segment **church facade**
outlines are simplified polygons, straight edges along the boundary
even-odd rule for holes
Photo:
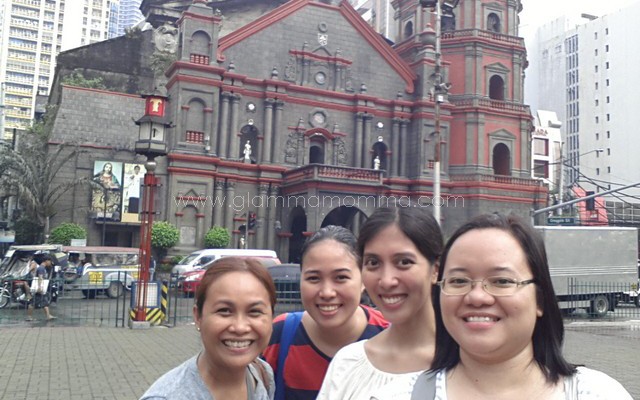
[[[131,186],[145,161],[132,151],[139,132],[135,122],[146,112],[142,95],[157,94],[163,99],[168,155],[158,159],[157,219],[167,220],[179,227],[181,239],[175,251],[184,254],[202,247],[205,233],[213,226],[223,226],[233,233],[231,247],[267,248],[276,250],[282,260],[296,261],[306,237],[326,224],[344,225],[355,232],[377,206],[440,208],[443,227],[446,232],[478,213],[498,211],[527,215],[546,200],[546,189],[530,177],[531,116],[522,94],[526,55],[523,40],[516,35],[520,0],[465,1],[442,19],[441,61],[436,60],[436,17],[416,0],[394,0],[400,36],[393,45],[367,25],[347,1],[296,0],[273,2],[262,1],[176,2],[145,0],[141,8],[153,28],[61,54],[51,103],[57,105],[52,146],[73,141],[85,150],[68,162],[67,176],[104,176],[109,164],[121,183],[104,192],[77,187],[63,198],[53,224],[70,220],[88,227],[90,244],[137,245],[138,192]],[[93,89],[64,85],[64,76],[79,72],[88,78],[101,77],[106,88]],[[434,198],[435,163],[441,164],[441,195]]]

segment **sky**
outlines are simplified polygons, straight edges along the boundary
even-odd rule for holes
[[[553,20],[562,15],[578,15],[585,13],[600,16],[610,13],[629,5],[640,1],[640,0],[522,0],[523,6],[523,10],[520,14],[520,28],[519,35],[526,38],[534,34],[537,27]]]

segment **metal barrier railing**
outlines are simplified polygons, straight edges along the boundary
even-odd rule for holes
[[[558,299],[564,301],[560,303],[566,317],[572,321],[588,319],[623,320],[640,318],[640,300],[638,296],[638,283],[612,282],[582,281],[575,278],[567,278],[567,296]]]

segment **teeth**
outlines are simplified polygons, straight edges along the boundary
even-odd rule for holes
[[[401,296],[385,297],[381,296],[382,301],[386,304],[395,304],[401,301],[404,297],[405,296]]]
[[[488,317],[484,316],[470,316],[472,317],[467,317],[466,320],[468,322],[491,322],[496,320],[493,318]]]
[[[318,307],[321,311],[328,312],[334,311],[338,309],[340,307],[337,305],[325,305],[323,306],[318,306]]]
[[[228,347],[237,348],[243,348],[248,347],[251,343],[252,342],[248,340],[244,341],[240,341],[226,340],[222,342]]]

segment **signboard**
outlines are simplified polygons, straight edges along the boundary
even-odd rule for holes
[[[576,225],[576,218],[574,217],[561,217],[558,216],[554,217],[548,217],[547,222],[548,225]]]
[[[94,165],[93,178],[94,182],[100,183],[104,189],[92,189],[92,197],[91,210],[96,217],[118,221],[120,221],[121,209],[121,185],[123,169],[123,163],[119,162],[105,161],[95,161]]]
[[[124,163],[124,178],[122,199],[122,203],[121,207],[122,211],[121,221],[126,222],[139,223],[139,213],[141,210],[141,185],[143,182],[146,170],[143,164],[138,164]]]

